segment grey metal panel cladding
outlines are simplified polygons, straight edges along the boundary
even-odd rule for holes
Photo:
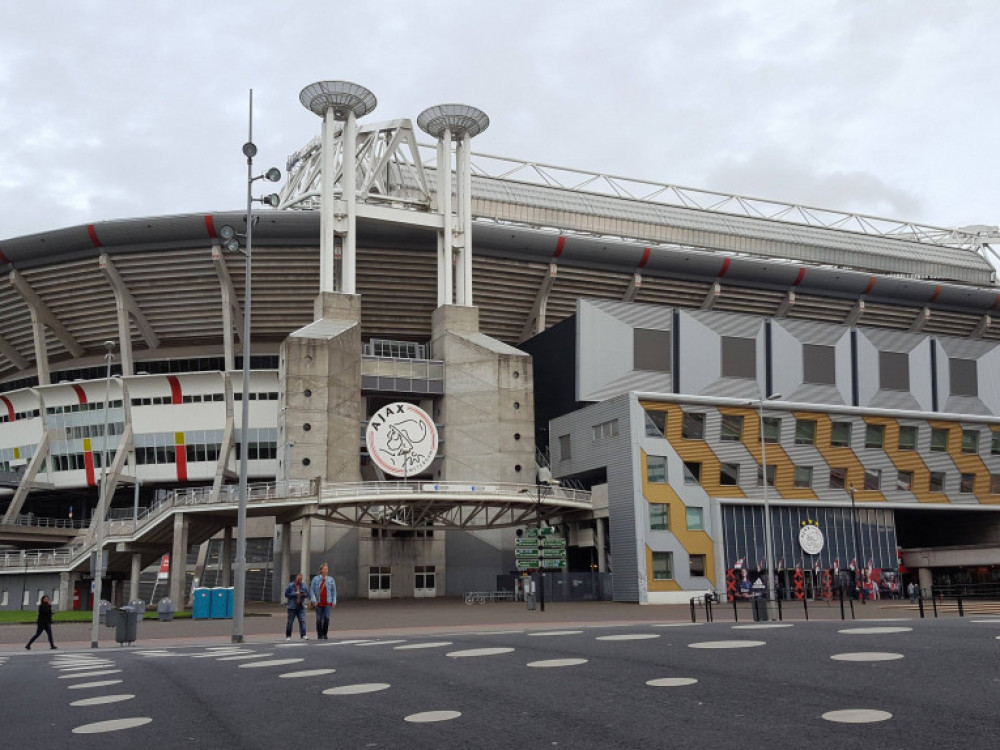
[[[842,405],[849,402],[851,381],[850,331],[848,327],[819,322],[794,320],[775,319],[772,326],[772,344],[773,384],[774,390],[782,394],[786,400],[832,405]],[[835,350],[834,373],[837,385],[804,382],[803,350],[805,345],[816,346],[832,346]]]
[[[618,571],[619,575],[613,575],[613,596],[616,601],[639,601],[640,594],[638,577],[644,569],[644,561],[638,560],[638,545],[635,494],[635,467],[639,459],[632,447],[631,407],[632,399],[631,394],[623,394],[610,400],[595,404],[552,420],[550,428],[550,452],[553,472],[556,477],[606,468],[608,483],[609,525],[613,572]],[[618,436],[593,440],[593,426],[618,418],[619,427]],[[572,457],[567,461],[563,461],[559,452],[559,436],[570,434]],[[636,576],[629,576],[625,571],[637,571]]]
[[[899,331],[858,328],[858,372],[860,388],[860,406],[931,411],[932,403],[931,393],[930,336]],[[904,353],[908,355],[909,377],[909,391],[880,390],[881,377],[879,352]]]
[[[657,393],[672,393],[672,380],[670,374],[647,371],[638,371],[634,370],[622,377],[611,381],[596,390],[590,391],[584,400],[600,401],[631,391]]]
[[[637,303],[620,302],[611,300],[597,299],[581,299],[580,301],[597,308],[621,321],[626,323],[635,328],[645,328],[659,330],[670,330],[672,326],[672,307]]]
[[[785,330],[801,343],[806,344],[834,346],[851,330],[846,326],[808,320],[792,319],[774,319],[774,325]]]
[[[686,314],[697,320],[707,327],[714,331],[720,336],[728,336],[744,338],[756,338],[763,323],[762,317],[720,312],[695,310],[697,311],[685,311]]]

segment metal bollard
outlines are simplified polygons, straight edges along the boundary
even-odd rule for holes
[[[933,608],[934,613],[934,617],[937,618],[938,616],[937,599],[933,596],[932,592],[931,600]]]
[[[709,593],[705,598],[705,604],[706,622],[713,622],[713,615],[712,608],[713,596]]]
[[[918,599],[918,604],[920,616],[921,620],[925,618],[924,604],[922,595]]]
[[[738,622],[738,612],[736,600],[734,597],[732,600],[734,618],[734,622]]]
[[[808,603],[808,597],[803,597],[803,604],[805,619],[807,621],[809,620]]]
[[[691,622],[696,624],[697,620],[696,611],[695,599],[693,596],[690,600]]]
[[[839,598],[841,618],[843,620],[845,620],[845,614],[843,590],[842,586],[839,590]]]
[[[960,617],[964,617],[964,611],[962,599],[960,595],[956,597],[958,609],[958,613]]]
[[[776,597],[777,606],[778,612],[778,619],[780,622],[783,618],[782,598]]]
[[[850,602],[850,607],[852,620],[856,620],[856,617],[854,609],[854,604],[853,597],[851,597]]]

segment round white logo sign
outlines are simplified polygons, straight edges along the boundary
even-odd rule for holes
[[[819,554],[822,550],[825,542],[823,533],[818,526],[807,524],[801,527],[799,534],[799,540],[800,546],[805,553],[811,555]]]
[[[436,455],[438,447],[438,436],[436,428],[430,416],[417,406],[403,402],[397,402],[382,408],[370,418],[366,433],[366,441],[369,454],[376,465],[385,473],[397,477],[415,476],[428,468]]]

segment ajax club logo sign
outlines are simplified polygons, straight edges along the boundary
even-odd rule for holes
[[[397,402],[382,408],[371,418],[366,433],[366,442],[370,457],[384,473],[397,477],[405,477],[417,475],[428,468],[436,455],[438,444],[438,433],[430,416],[417,406],[403,402]]]

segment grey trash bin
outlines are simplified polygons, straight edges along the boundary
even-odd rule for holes
[[[157,608],[158,620],[162,622],[172,621],[175,610],[175,606],[171,600],[167,598],[163,598],[158,603]]]
[[[757,596],[752,599],[753,611],[753,620],[760,622],[768,621],[767,599],[762,596]]]
[[[131,644],[135,642],[137,638],[137,632],[138,614],[134,608],[130,606],[125,606],[115,610],[109,610],[109,614],[114,611],[115,615],[116,641],[120,644]]]

